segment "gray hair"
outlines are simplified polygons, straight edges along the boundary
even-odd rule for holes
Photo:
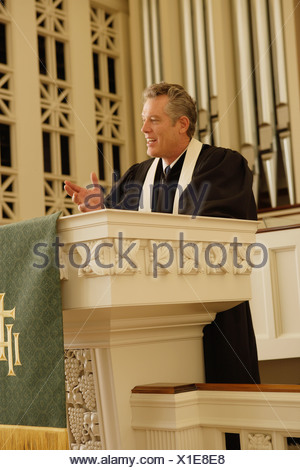
[[[190,138],[192,138],[195,132],[197,117],[197,112],[196,103],[181,85],[175,84],[171,84],[164,82],[151,85],[145,89],[143,94],[144,102],[148,99],[163,95],[168,96],[169,100],[166,106],[165,110],[172,120],[174,125],[180,117],[185,116],[189,119],[190,124],[187,133]]]

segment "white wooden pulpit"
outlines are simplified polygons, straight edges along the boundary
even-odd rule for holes
[[[135,449],[135,437],[131,425],[130,394],[135,385],[160,382],[183,382],[187,383],[204,382],[204,369],[202,345],[202,328],[214,319],[216,312],[228,309],[251,298],[250,276],[251,270],[251,258],[257,225],[255,221],[187,216],[112,210],[102,210],[94,212],[60,218],[58,225],[62,287],[65,349],[90,349],[94,360],[97,406],[101,411],[101,422],[106,449]]]

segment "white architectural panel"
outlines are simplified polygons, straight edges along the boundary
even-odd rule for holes
[[[257,243],[263,244],[268,251],[268,260],[262,268],[253,269],[251,279],[252,291],[251,309],[257,341],[259,360],[292,358],[300,356],[300,241],[300,227],[273,231],[263,231],[257,234]],[[253,260],[255,264],[260,265],[259,261]]]

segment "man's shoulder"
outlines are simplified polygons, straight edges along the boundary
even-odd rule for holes
[[[219,146],[212,145],[208,144],[203,144],[201,152],[202,154],[206,154],[223,157],[226,156],[232,156],[235,158],[240,159],[244,159],[244,158],[241,153],[236,150],[230,148]]]
[[[143,179],[146,173],[154,160],[154,158],[150,158],[139,163],[136,163],[129,167],[129,168],[125,173],[123,177],[124,180],[138,180]]]
[[[138,170],[139,168],[150,167],[150,166],[154,160],[154,158],[150,158],[140,162],[136,163],[131,166],[130,166],[129,170]]]
[[[246,166],[248,165],[248,163],[241,153],[236,150],[229,148],[207,144],[203,144],[203,146],[199,156],[199,163],[216,165],[218,164]]]

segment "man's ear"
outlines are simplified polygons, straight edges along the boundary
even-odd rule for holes
[[[187,116],[181,116],[178,121],[180,125],[180,133],[182,134],[186,133],[189,127],[190,123],[190,122]]]

